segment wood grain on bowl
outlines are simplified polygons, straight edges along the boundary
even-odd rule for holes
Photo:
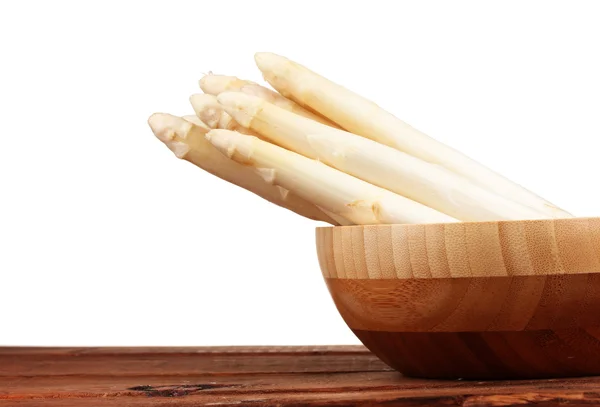
[[[328,287],[337,308],[345,321],[363,343],[389,365],[408,375],[438,378],[536,378],[600,374],[600,218],[575,218],[571,219],[416,225],[388,225],[317,228],[317,246],[320,265]]]
[[[320,263],[325,277],[356,279],[472,277],[549,275],[554,274],[580,274],[600,272],[600,218],[574,218],[572,219],[458,223],[419,225],[378,225],[317,228],[317,244]]]

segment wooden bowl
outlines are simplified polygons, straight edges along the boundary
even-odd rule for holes
[[[501,379],[567,377],[600,374],[600,218],[576,218],[572,219],[484,222],[420,225],[391,225],[324,227],[317,228],[316,237],[320,266],[333,300],[343,319],[365,346],[390,366],[408,376],[428,378]]]

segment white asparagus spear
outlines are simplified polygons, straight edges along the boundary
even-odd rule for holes
[[[212,130],[205,136],[223,154],[235,161],[255,169],[268,183],[282,187],[326,210],[351,221],[355,224],[439,223],[456,222],[453,218],[406,198],[358,179],[317,161],[261,140],[259,138],[225,130]]]
[[[308,107],[335,122],[348,131],[374,140],[410,154],[425,161],[441,165],[460,175],[470,179],[484,188],[528,206],[550,217],[573,217],[569,213],[548,202],[535,194],[450,147],[433,139],[397,118],[374,103],[351,91],[284,57],[271,53],[256,53],[255,60],[264,77],[278,92],[303,106]]]
[[[275,204],[281,206],[308,218],[323,221],[335,225],[339,224],[313,204],[283,189],[267,183],[251,169],[227,159],[206,140],[205,136],[208,130],[193,124],[179,117],[163,113],[155,113],[147,120],[153,132],[178,158],[186,160],[216,176],[250,191]]]
[[[228,113],[224,111],[222,106],[218,102],[216,96],[209,94],[193,94],[189,99],[197,117],[211,129],[224,129],[237,131],[245,134],[256,135],[249,129],[242,126],[233,119]]]
[[[237,92],[226,92],[218,95],[218,101],[237,122],[259,133],[271,142],[310,158],[316,159],[339,170],[373,184],[397,193],[463,221],[478,221],[536,219],[549,217],[530,208],[493,193],[442,167],[426,162],[400,151],[360,136],[324,125],[282,109],[256,97]]]
[[[207,94],[215,95],[228,91],[239,91],[251,95],[259,97],[277,106],[303,116],[333,127],[339,127],[324,117],[306,109],[289,99],[272,90],[251,81],[240,79],[234,76],[207,74],[199,82],[200,88]]]

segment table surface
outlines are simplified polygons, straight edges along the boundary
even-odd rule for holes
[[[257,347],[163,348],[52,348],[0,347],[0,406],[30,407],[145,406],[315,406],[319,405],[338,406],[380,405],[391,406],[505,406],[514,405],[567,406],[600,405],[600,377],[554,380],[490,382],[440,381],[406,378],[390,369],[361,346],[337,346],[333,347]]]

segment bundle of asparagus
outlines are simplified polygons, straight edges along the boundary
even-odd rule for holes
[[[365,98],[284,57],[270,53],[256,53],[255,61],[264,78],[275,90],[232,76],[208,74],[198,82],[203,93],[193,94],[190,99],[195,115],[179,117],[163,113],[155,113],[148,119],[151,129],[176,155],[223,179],[303,216],[335,225],[451,222],[556,218],[566,218],[572,215],[453,149],[418,131]]]

